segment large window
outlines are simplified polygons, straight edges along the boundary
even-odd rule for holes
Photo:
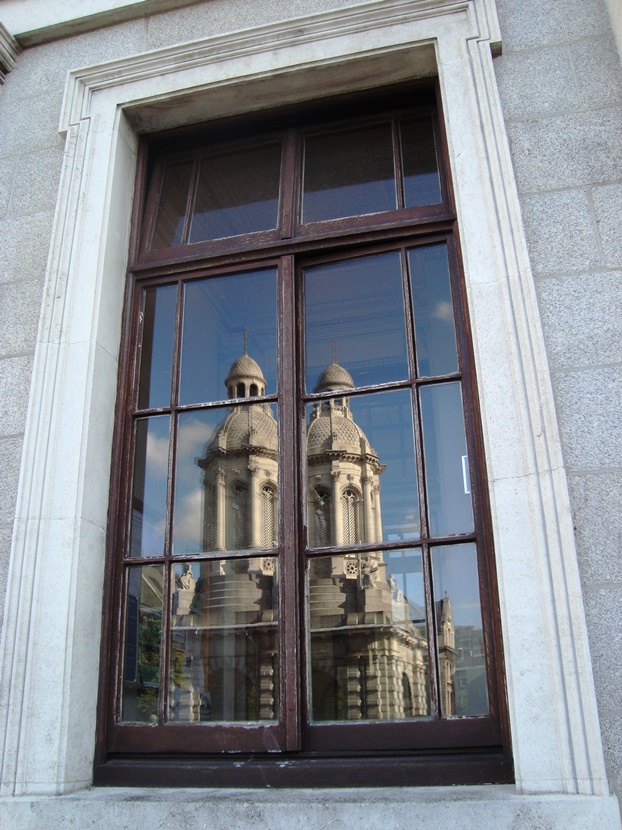
[[[207,127],[198,134],[164,136],[144,146],[145,210],[139,207],[128,293],[115,468],[97,781],[109,782],[233,784],[408,783],[507,781],[511,779],[483,464],[457,237],[440,122],[432,91],[418,91],[418,107],[403,108],[413,91],[383,95],[382,109],[370,99],[294,112]]]

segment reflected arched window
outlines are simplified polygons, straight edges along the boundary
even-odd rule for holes
[[[248,490],[245,484],[241,483],[236,483],[233,487],[231,495],[230,516],[231,514],[230,531],[230,542],[229,546],[232,550],[249,548],[249,521],[248,498]]]
[[[314,512],[313,521],[314,547],[322,547],[331,545],[332,541],[331,513],[330,496],[328,492],[322,489],[316,489],[314,492]]]
[[[261,487],[260,494],[260,543],[262,548],[274,548],[277,544],[277,529],[276,514],[277,496],[275,488],[271,484],[266,484]]]
[[[343,544],[347,545],[354,544],[358,542],[357,494],[353,489],[349,488],[343,492],[341,499],[343,532]]]
[[[240,398],[245,396],[245,386],[242,382],[237,385],[237,394],[236,396]]]
[[[256,396],[260,393],[258,393],[258,388],[256,384],[251,384],[250,389],[249,395],[252,396]]]

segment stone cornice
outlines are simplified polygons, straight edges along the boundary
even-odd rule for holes
[[[0,22],[0,85],[3,83],[6,76],[11,70],[15,64],[20,48],[17,42]]]

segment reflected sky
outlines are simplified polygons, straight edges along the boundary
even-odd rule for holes
[[[246,273],[190,282],[185,287],[180,399],[181,405],[227,399],[225,379],[233,363],[245,352],[244,332],[248,333],[247,350],[261,368],[267,381],[267,394],[276,393],[276,374],[277,368],[276,269]]]
[[[336,362],[345,367],[352,377],[356,386],[371,385],[408,378],[408,368],[402,290],[400,256],[397,252],[382,254],[305,270],[305,304],[306,382],[308,392],[313,390],[321,373],[333,359],[332,343],[335,344]]]

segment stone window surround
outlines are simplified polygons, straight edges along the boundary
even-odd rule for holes
[[[5,737],[2,746],[2,795],[51,795],[72,792],[90,786],[93,756],[110,463],[120,335],[138,133],[309,98],[428,75],[438,75],[446,123],[472,329],[489,478],[516,783],[510,794],[575,794],[601,827],[619,827],[616,800],[608,796],[563,461],[533,283],[492,64],[500,40],[494,0],[385,0],[167,48],[69,73],[59,129],[66,134],[66,147],[48,264],[26,429],[8,585],[0,669],[0,716]]]

